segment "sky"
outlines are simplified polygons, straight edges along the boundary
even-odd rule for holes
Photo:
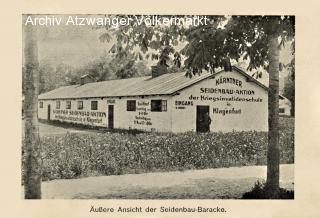
[[[40,27],[39,30],[38,53],[40,62],[44,61],[49,62],[53,64],[57,64],[64,63],[70,65],[74,67],[80,66],[87,63],[91,60],[95,59],[102,55],[104,51],[108,50],[112,47],[110,43],[106,43],[100,42],[99,37],[101,33],[101,30],[96,30],[89,26],[84,26],[80,27],[74,26],[57,26],[55,27]]]

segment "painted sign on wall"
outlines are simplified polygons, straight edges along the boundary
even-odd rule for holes
[[[136,109],[136,113],[137,113],[134,118],[134,125],[151,126],[152,126],[152,122],[150,114],[150,101],[138,100],[137,102]]]
[[[239,79],[231,77],[226,77],[220,76],[215,82],[215,87],[200,87],[198,94],[193,94],[189,95],[188,100],[190,101],[176,101],[176,110],[177,109],[185,109],[185,107],[181,108],[182,107],[177,107],[177,105],[193,105],[193,101],[208,102],[225,102],[225,108],[214,107],[212,110],[212,114],[220,114],[224,116],[227,115],[234,115],[241,114],[242,110],[239,108],[232,107],[232,102],[241,102],[256,103],[260,103],[264,100],[261,97],[257,96],[255,90],[251,89],[243,89],[243,82]],[[223,88],[218,87],[224,84],[232,84],[228,86]]]
[[[230,72],[222,72],[219,74],[201,81],[198,83],[191,86],[184,90],[182,90],[173,97],[174,103],[172,118],[173,130],[175,132],[197,131],[197,110],[198,106],[204,106],[208,107],[209,115],[212,121],[210,127],[210,131],[221,131],[225,132],[233,130],[238,131],[247,131],[251,130],[266,131],[268,128],[267,116],[268,110],[268,100],[267,90],[262,86],[252,81],[248,81],[246,76],[240,74],[237,72],[234,71]]]
[[[100,124],[103,122],[103,118],[107,117],[105,112],[93,111],[87,111],[67,110],[60,110],[56,109],[52,111],[54,118],[55,119],[63,121],[70,121],[84,123],[93,123]]]

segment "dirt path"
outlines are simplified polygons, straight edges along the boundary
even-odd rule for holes
[[[84,178],[80,179],[64,180],[57,180],[42,183],[42,193],[44,199],[108,199],[112,198],[135,199],[177,199],[186,198],[201,199],[232,198],[240,198],[244,192],[249,191],[257,179],[264,179],[266,172],[266,166],[249,166],[247,167],[238,167],[214,169],[180,171],[160,173],[134,174],[115,176],[105,176]],[[280,170],[280,186],[288,189],[293,189],[294,175],[294,165],[281,165]]]

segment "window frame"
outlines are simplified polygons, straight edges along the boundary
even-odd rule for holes
[[[279,108],[279,113],[285,113],[285,108]]]
[[[91,103],[91,110],[98,110],[98,101],[96,100],[92,100]],[[92,103],[96,103],[95,107],[92,107],[95,105]]]
[[[43,101],[40,101],[39,104],[39,108],[43,108]]]
[[[71,100],[67,100],[66,103],[66,109],[71,109],[72,105]]]
[[[84,101],[80,100],[78,101],[77,102],[77,110],[83,110],[84,108],[83,102]],[[81,108],[80,106],[81,104]]]
[[[162,112],[166,112],[167,110],[167,100],[162,100],[161,106]]]
[[[162,100],[160,99],[152,99],[151,102],[151,109],[150,107],[151,112],[162,112]],[[154,103],[152,102],[158,102],[157,108],[154,107]]]
[[[127,100],[127,111],[136,111],[136,100]]]
[[[62,101],[58,100],[56,102],[56,109],[60,109],[61,107],[61,102]]]

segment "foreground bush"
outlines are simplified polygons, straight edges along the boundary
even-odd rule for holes
[[[64,179],[95,175],[116,175],[130,173],[139,173],[144,172],[212,168],[251,165],[266,165],[267,133],[251,131],[250,132],[211,133],[199,134],[191,132],[179,134],[143,133],[134,135],[126,133],[81,133],[67,134],[63,136],[56,136],[42,137],[41,141],[42,145],[42,159],[43,163],[42,176],[43,180]],[[294,158],[293,131],[282,129],[280,133],[281,161],[282,164],[293,163]]]
[[[269,199],[269,197],[267,195],[265,182],[261,182],[258,180],[255,184],[251,191],[247,192],[243,195],[242,199]],[[294,191],[292,190],[287,190],[282,188],[281,187],[279,191],[279,195],[278,199],[294,199]]]

